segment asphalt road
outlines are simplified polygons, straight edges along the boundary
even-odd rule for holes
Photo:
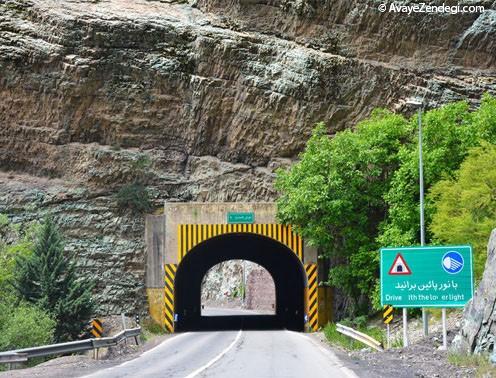
[[[314,378],[345,377],[357,377],[354,373],[343,365],[336,355],[319,345],[309,335],[284,330],[276,331],[235,331],[213,332],[195,332],[179,334],[169,339],[135,359],[114,367],[108,368],[87,376],[92,378],[143,377],[191,378],[198,377],[233,378],[291,378],[310,377]]]

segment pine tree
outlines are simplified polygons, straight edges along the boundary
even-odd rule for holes
[[[76,278],[75,265],[64,252],[63,240],[57,227],[51,218],[47,218],[40,231],[31,256],[17,259],[16,263],[18,272],[15,287],[21,298],[37,305],[51,314],[57,323],[54,336],[57,341],[65,341],[74,340],[83,329],[93,313],[94,307],[91,294],[93,285],[90,281]]]

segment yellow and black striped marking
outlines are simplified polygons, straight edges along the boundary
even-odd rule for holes
[[[96,338],[101,338],[103,334],[103,326],[102,322],[98,319],[94,319],[93,321],[92,319],[91,325],[92,327],[90,333]]]
[[[166,329],[170,332],[174,332],[174,282],[177,269],[177,264],[165,264],[165,283],[164,287],[165,309],[165,325]]]
[[[198,244],[210,238],[221,235],[231,233],[252,233],[269,237],[280,242],[288,247],[303,261],[304,249],[302,239],[292,230],[291,226],[276,224],[180,224],[178,227],[177,241],[178,239],[178,261],[180,262],[185,255],[194,247]]]
[[[305,269],[307,276],[308,284],[308,288],[307,292],[308,296],[307,300],[308,302],[308,320],[310,327],[313,331],[318,331],[318,314],[317,275],[317,264],[305,264]]]
[[[385,324],[389,324],[393,319],[393,306],[389,305],[384,305],[383,308],[383,320]]]

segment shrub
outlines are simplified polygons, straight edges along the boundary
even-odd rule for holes
[[[11,350],[49,344],[53,341],[53,335],[55,327],[55,322],[48,313],[35,306],[24,303],[18,306],[10,305],[3,303],[0,306],[0,351]]]
[[[142,184],[138,183],[132,183],[134,184],[123,185],[116,194],[116,198],[118,207],[122,210],[130,209],[131,210],[138,213],[144,213],[151,210],[152,206],[150,200],[147,189]]]
[[[144,341],[146,341],[158,335],[162,335],[167,333],[167,330],[161,325],[155,322],[153,319],[149,318],[145,318],[142,322],[141,324],[142,328],[142,332],[141,337]]]

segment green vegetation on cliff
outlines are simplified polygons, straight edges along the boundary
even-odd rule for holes
[[[276,187],[280,193],[278,201],[278,217],[281,222],[294,225],[297,231],[310,243],[318,247],[321,254],[331,257],[333,266],[329,275],[329,283],[341,289],[350,300],[349,313],[366,313],[377,290],[378,266],[378,249],[383,246],[419,245],[419,194],[417,120],[416,115],[408,119],[384,110],[376,110],[370,118],[358,124],[353,131],[349,130],[337,133],[334,137],[327,136],[324,124],[318,124],[298,162],[286,171],[278,171]],[[423,117],[424,135],[424,165],[426,192],[441,180],[453,179],[470,149],[479,145],[481,141],[496,143],[496,99],[486,94],[479,109],[472,112],[466,102],[459,102],[426,112]],[[430,228],[438,237],[428,232],[426,242],[458,242],[446,237],[436,228]],[[426,221],[429,226],[435,209],[435,196],[427,196]]]
[[[115,195],[118,208],[122,210],[130,210],[136,213],[146,213],[152,209],[152,205],[146,185],[148,181],[147,171],[151,165],[151,159],[146,155],[140,155],[135,161],[131,162],[130,169],[130,174],[134,181],[133,182],[122,186]]]

